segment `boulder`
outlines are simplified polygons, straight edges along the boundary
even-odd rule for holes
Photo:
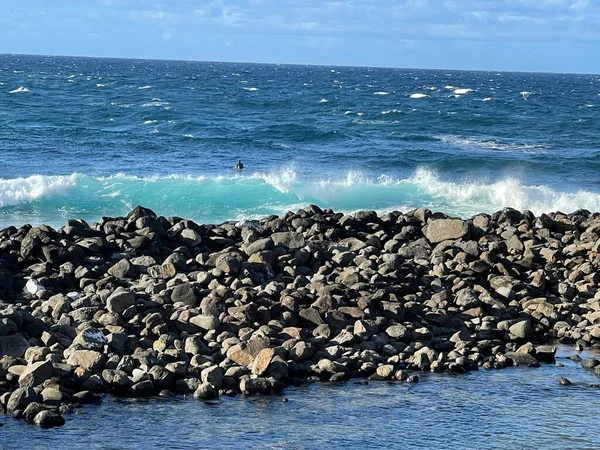
[[[29,342],[24,338],[20,335],[13,335],[9,336],[0,336],[0,356],[4,355],[17,358],[22,358],[25,354],[25,352],[30,346]]]
[[[191,283],[183,283],[176,286],[173,290],[171,294],[171,301],[174,303],[182,303],[191,307],[197,307],[200,303],[200,299],[195,285]]]
[[[108,297],[106,302],[107,308],[110,312],[121,315],[127,309],[135,304],[135,297],[133,293],[126,290],[122,288],[119,288]]]
[[[46,380],[52,377],[54,371],[52,363],[49,361],[41,361],[28,365],[26,368],[21,374],[19,378],[19,383],[20,387],[24,388],[37,386],[41,384]]]
[[[80,367],[91,373],[97,373],[101,369],[104,364],[106,358],[104,354],[96,351],[90,350],[77,350],[72,352],[69,356],[67,360],[67,364]]]
[[[138,274],[138,270],[129,260],[124,258],[119,261],[112,266],[106,271],[113,276],[120,279],[131,279],[135,278]]]
[[[469,227],[466,221],[458,219],[436,219],[428,223],[424,229],[424,233],[427,239],[432,243],[439,243],[443,241],[460,239],[468,235],[469,231]]]
[[[48,428],[53,427],[62,426],[66,423],[64,419],[58,412],[51,410],[47,410],[39,412],[35,417],[34,422],[35,424],[43,428]]]

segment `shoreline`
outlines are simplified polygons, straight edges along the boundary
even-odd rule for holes
[[[336,381],[357,377],[416,382],[421,371],[463,373],[480,368],[495,369],[516,365],[532,367],[555,360],[555,341],[580,348],[600,349],[600,215],[582,211],[535,216],[507,208],[492,215],[480,214],[464,221],[426,210],[380,215],[368,210],[346,215],[310,205],[299,211],[261,219],[258,225],[227,222],[220,225],[200,225],[184,219],[159,217],[147,208],[137,207],[124,218],[104,218],[92,225],[76,219],[56,231],[48,227],[10,227],[0,231],[0,406],[8,413],[44,427],[59,426],[75,406],[98,401],[105,392],[142,398],[172,391],[205,400],[224,395],[275,393],[290,385],[313,379]],[[582,361],[582,366],[600,376],[600,362],[592,358]]]

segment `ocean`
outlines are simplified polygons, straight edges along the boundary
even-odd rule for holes
[[[600,209],[600,75],[518,73],[167,61],[0,55],[0,226],[44,223],[58,227],[73,217],[94,221],[101,217],[122,215],[139,203],[165,216],[177,215],[208,223],[257,218],[296,209],[310,202],[345,212],[363,209],[406,211],[421,206],[463,217],[508,206],[540,212]],[[238,158],[246,165],[243,173],[233,170]]]

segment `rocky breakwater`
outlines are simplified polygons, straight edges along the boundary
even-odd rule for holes
[[[41,426],[62,425],[66,414],[79,405],[99,400],[102,392],[141,397],[177,393],[208,399],[223,395],[270,393],[307,379],[342,380],[358,376],[401,381],[419,381],[415,371],[445,371],[457,373],[516,365],[534,366],[553,359],[555,349],[550,343],[556,340],[582,347],[600,347],[600,215],[583,211],[538,216],[510,209],[464,221],[422,209],[379,216],[370,210],[346,215],[310,205],[301,211],[240,224],[200,225],[186,219],[158,217],[153,211],[138,206],[124,218],[104,218],[92,226],[78,219],[57,230],[46,226],[10,228],[0,231],[0,406],[6,412]],[[600,364],[587,360],[584,367],[594,371]]]

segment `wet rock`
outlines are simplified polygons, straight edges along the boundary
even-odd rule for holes
[[[540,365],[536,358],[529,354],[523,353],[511,352],[505,353],[505,357],[513,361],[514,365],[518,366],[529,367],[539,367]]]
[[[568,386],[573,384],[570,380],[562,376],[558,378],[558,381],[560,385]]]

